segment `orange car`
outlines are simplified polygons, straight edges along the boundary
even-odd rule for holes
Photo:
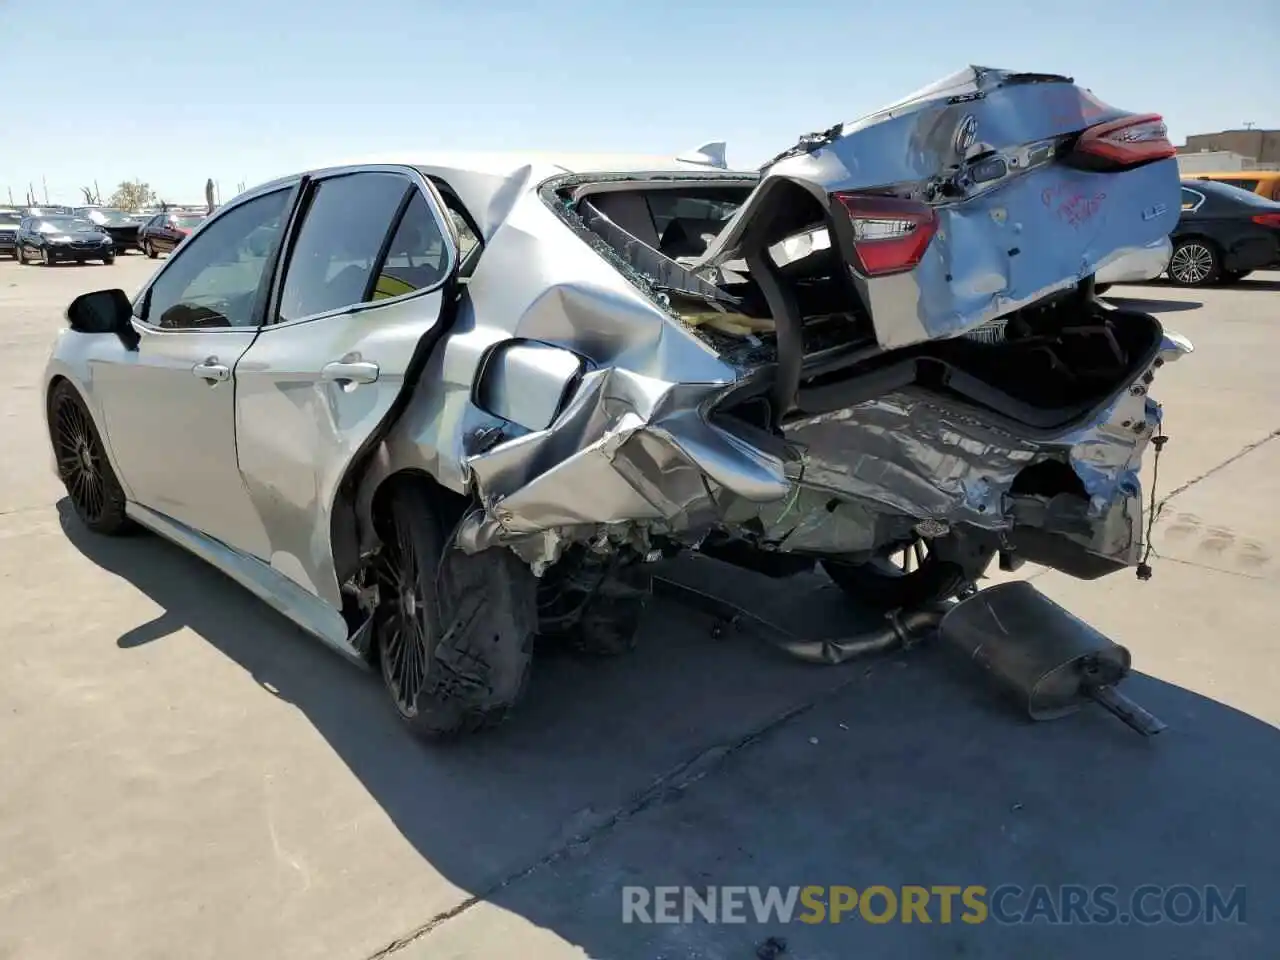
[[[1215,181],[1230,184],[1273,200],[1280,201],[1280,171],[1251,170],[1244,171],[1215,172],[1195,174],[1194,179]]]

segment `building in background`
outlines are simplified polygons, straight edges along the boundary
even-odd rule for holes
[[[1197,173],[1251,170],[1280,170],[1280,130],[1249,128],[1188,136],[1185,144],[1178,147],[1178,163],[1181,174],[1188,175]]]

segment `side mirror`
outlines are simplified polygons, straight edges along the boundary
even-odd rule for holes
[[[495,346],[483,363],[475,385],[473,400],[481,409],[531,431],[541,431],[551,426],[570,400],[587,367],[586,361],[576,353],[549,344],[528,340],[509,340]]]
[[[84,294],[74,299],[65,313],[72,331],[85,334],[116,334],[127,350],[136,350],[141,338],[131,323],[132,305],[127,295],[122,289],[108,289]]]

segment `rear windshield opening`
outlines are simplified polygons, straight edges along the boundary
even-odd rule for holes
[[[692,269],[754,190],[753,186],[668,185],[594,191],[580,197],[575,209],[585,224],[628,267],[665,298],[673,311],[689,328],[723,353],[746,347],[755,361],[776,352],[775,321],[745,261],[738,260],[694,273]],[[864,340],[870,325],[849,291],[819,203],[807,195],[791,202],[767,239],[769,256],[797,304],[804,323],[805,353],[812,354]]]

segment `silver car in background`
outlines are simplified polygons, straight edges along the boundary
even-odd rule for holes
[[[1141,459],[1162,418],[1147,390],[1158,368],[1191,349],[1150,315],[1105,305],[1092,294],[1097,269],[1164,239],[1178,218],[1180,184],[1162,121],[1107,106],[1065,77],[971,67],[869,117],[804,137],[760,170],[729,171],[714,145],[688,157],[386,157],[299,173],[245,192],[206,220],[132,300],[116,289],[79,297],[53,350],[44,386],[56,469],[81,520],[108,535],[138,522],[197,553],[354,661],[377,665],[400,717],[424,737],[480,728],[504,717],[524,688],[535,636],[598,655],[627,650],[652,587],[649,562],[689,548],[778,575],[820,566],[856,601],[906,611],[967,591],[998,554],[1007,567],[1027,559],[1088,579],[1138,564],[1142,545]]]

